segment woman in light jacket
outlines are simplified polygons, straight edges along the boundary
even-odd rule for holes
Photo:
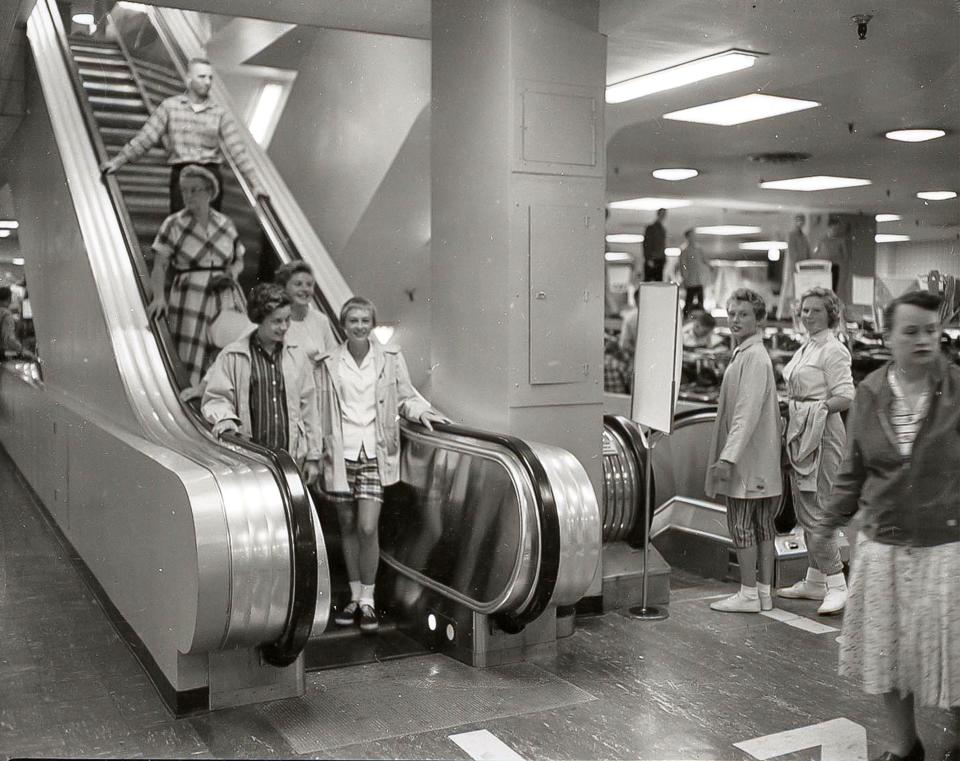
[[[840,644],[839,674],[858,681],[865,693],[882,695],[892,747],[875,761],[922,761],[926,753],[917,735],[913,704],[952,710],[952,720],[941,735],[949,743],[942,760],[960,761],[960,466],[960,369],[940,356],[940,298],[928,292],[913,292],[893,300],[884,311],[884,329],[893,360],[861,381],[849,420],[846,453],[834,490],[817,531],[829,536],[859,511],[861,520]]]
[[[376,632],[379,626],[374,599],[374,586],[379,560],[378,526],[384,487],[396,483],[400,474],[400,416],[432,428],[431,422],[448,422],[413,388],[405,362],[399,348],[393,345],[383,346],[369,336],[376,323],[376,308],[368,299],[353,297],[344,304],[339,318],[348,338],[343,344],[320,356],[317,368],[317,381],[322,432],[324,489],[337,508],[345,562],[348,571],[351,599],[334,615],[335,624],[349,627],[358,617],[362,632]]]
[[[783,370],[789,395],[789,421],[786,437],[786,451],[791,464],[790,483],[796,517],[804,531],[808,553],[809,566],[805,579],[777,591],[781,597],[822,600],[817,613],[822,615],[838,613],[844,608],[847,592],[836,535],[825,536],[821,540],[812,530],[820,521],[840,466],[846,435],[840,412],[848,409],[854,397],[850,354],[833,332],[842,315],[842,303],[830,289],[814,288],[803,293],[800,303],[800,319],[809,337]]]
[[[762,342],[759,324],[766,314],[766,305],[760,295],[748,289],[737,289],[726,304],[730,332],[735,345],[731,361],[723,376],[716,422],[713,430],[705,488],[707,495],[725,497],[729,532],[737,553],[741,577],[741,589],[732,596],[711,604],[712,609],[724,612],[758,612],[772,608],[771,584],[774,570],[775,515],[782,491],[780,464],[780,417],[775,378],[771,360]],[[759,550],[759,584],[758,579],[758,546]]]

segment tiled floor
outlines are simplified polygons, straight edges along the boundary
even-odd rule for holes
[[[615,613],[580,619],[574,635],[560,642],[557,655],[512,668],[472,670],[436,654],[308,675],[308,693],[302,698],[176,720],[169,715],[136,661],[113,630],[13,472],[6,456],[0,452],[0,656],[0,757],[23,756],[89,757],[398,758],[468,758],[449,738],[450,734],[486,728],[524,759],[751,759],[733,743],[844,716],[866,728],[871,752],[881,751],[889,737],[878,702],[836,678],[836,633],[812,634],[762,616],[710,613],[707,598],[725,592],[731,585],[686,578],[675,585],[668,621],[643,622]],[[920,728],[928,743],[929,758],[939,758],[948,715],[924,709]],[[815,603],[782,601],[783,608],[813,617]],[[818,758],[819,749],[777,756],[782,761]]]

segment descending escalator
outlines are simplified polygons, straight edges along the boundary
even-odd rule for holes
[[[51,136],[61,157],[76,218],[62,223],[79,227],[116,364],[151,456],[175,473],[187,459],[220,479],[199,502],[190,496],[186,506],[201,551],[232,553],[230,562],[216,568],[218,584],[253,610],[225,607],[229,619],[219,640],[213,635],[221,607],[193,600],[206,628],[190,638],[174,630],[165,648],[177,643],[173,656],[255,642],[275,665],[295,662],[310,633],[323,630],[329,605],[323,537],[298,474],[285,462],[238,439],[217,443],[194,411],[176,402],[181,373],[164,321],[147,321],[149,245],[168,208],[164,152],[156,150],[97,185],[96,166],[133,135],[158,100],[179,90],[185,60],[197,53],[183,44],[190,29],[168,27],[183,20],[156,9],[114,25],[113,40],[78,37],[66,40],[51,0],[41,0],[30,34],[52,123]],[[553,448],[454,425],[429,433],[417,425],[403,426],[404,483],[390,494],[384,513],[384,584],[397,604],[395,630],[481,666],[495,648],[517,653],[526,627],[543,627],[556,607],[573,605],[592,580],[599,556],[598,508],[585,472],[570,454]],[[304,258],[318,275],[317,306],[331,316],[348,291],[288,191],[259,147],[249,139],[247,145],[270,199],[254,199],[228,156],[226,210],[248,238],[247,283],[268,277],[278,262]],[[138,557],[96,545],[111,558],[111,595],[129,595],[130,606],[117,605],[123,615],[140,615],[146,610],[115,565],[140,562]],[[254,569],[265,553],[276,553],[285,570],[266,593]],[[269,530],[260,531],[258,513],[275,492],[283,505],[282,520],[270,519]],[[423,527],[420,544],[410,545],[403,532],[416,525]],[[210,564],[195,563],[201,590]],[[334,650],[338,643],[320,639],[319,650]],[[270,624],[251,629],[251,621],[262,615]],[[314,549],[314,566],[300,552]],[[343,660],[324,658],[322,665],[342,665]],[[194,475],[183,476],[185,484],[200,483]],[[142,627],[158,625],[147,614]],[[123,31],[138,26],[130,40]]]

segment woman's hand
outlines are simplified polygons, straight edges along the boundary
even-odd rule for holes
[[[732,475],[733,464],[724,460],[719,460],[709,467],[716,482],[721,483],[725,483],[729,482]]]
[[[228,433],[239,433],[239,427],[237,421],[229,418],[216,422],[213,426],[213,433],[215,437],[219,438]]]
[[[148,318],[153,319],[157,317],[166,317],[168,306],[166,299],[161,296],[153,298],[147,309]]]
[[[421,414],[419,421],[423,426],[430,430],[434,430],[432,423],[436,422],[441,423],[448,423],[452,422],[449,418],[433,410],[428,410]]]
[[[303,479],[306,485],[311,486],[316,482],[320,475],[320,465],[317,461],[309,460],[305,462],[303,469]]]

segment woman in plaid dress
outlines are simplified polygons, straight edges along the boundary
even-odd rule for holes
[[[148,309],[148,317],[167,314],[170,331],[177,348],[177,352],[189,375],[189,385],[197,386],[216,355],[217,348],[210,338],[209,328],[217,314],[217,298],[209,287],[211,279],[220,274],[228,274],[235,283],[236,295],[242,302],[243,296],[236,281],[243,267],[244,249],[234,224],[230,218],[211,208],[211,202],[219,191],[218,181],[212,173],[199,166],[188,166],[180,174],[180,184],[186,208],[164,219],[153,245],[155,259],[151,275],[154,297]],[[168,267],[174,268],[168,297],[164,292]]]

